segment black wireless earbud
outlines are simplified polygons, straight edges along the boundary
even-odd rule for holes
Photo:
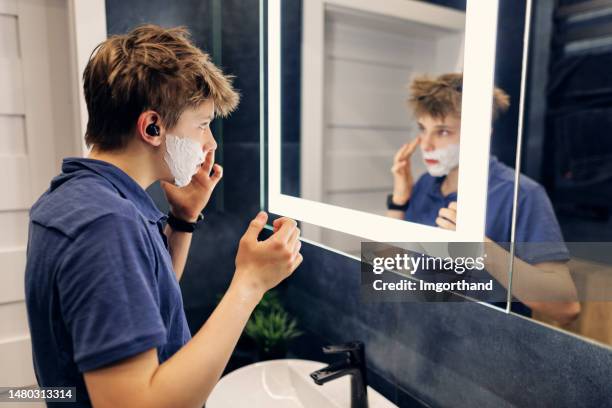
[[[154,123],[150,123],[146,128],[146,130],[145,130],[148,135],[154,137],[160,136],[160,128]]]

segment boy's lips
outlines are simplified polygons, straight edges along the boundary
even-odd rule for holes
[[[425,159],[425,161],[427,164],[434,165],[439,163],[439,161],[438,160],[430,159]]]

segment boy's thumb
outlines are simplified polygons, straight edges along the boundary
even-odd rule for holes
[[[267,212],[261,211],[250,223],[245,235],[246,235],[252,239],[256,239],[265,226],[268,218]]]

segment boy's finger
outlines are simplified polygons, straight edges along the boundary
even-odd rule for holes
[[[277,231],[274,235],[274,237],[282,242],[288,242],[288,241],[294,232],[297,227],[297,223],[293,219],[285,218],[282,222]]]
[[[443,217],[449,220],[454,222],[456,220],[456,216],[457,214],[456,210],[449,208],[441,208],[438,215]]]
[[[300,250],[302,246],[302,241],[301,241],[298,239],[297,239],[294,245],[293,250],[294,253],[298,253]]]
[[[206,175],[209,176],[211,175],[211,171],[213,167],[215,155],[214,150],[211,150],[207,152],[205,156],[204,163],[202,164],[202,168],[203,168]]]
[[[218,164],[214,164],[213,167],[213,173],[211,177],[211,180],[216,184],[220,181],[223,175],[223,167]]]
[[[300,231],[300,229],[296,227],[290,236],[287,242],[290,244],[294,244],[296,242],[294,241],[299,241]]]
[[[454,224],[447,220],[441,217],[439,217],[436,219],[436,223],[439,227],[450,230],[454,230],[456,228]]]
[[[406,160],[407,159],[413,154],[416,149],[417,145],[418,147],[419,138],[416,138],[411,142],[407,144],[400,159]]]
[[[408,145],[408,143],[406,143],[399,148],[394,157],[394,162],[398,160],[402,156],[403,152]]]
[[[408,150],[410,155],[414,153],[420,142],[420,137],[417,137],[411,142]]]

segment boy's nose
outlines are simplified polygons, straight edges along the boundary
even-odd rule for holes
[[[206,151],[216,151],[216,150],[218,146],[216,140],[212,137],[212,133],[209,138],[207,136],[203,145],[203,150]]]
[[[421,137],[420,146],[423,151],[430,151],[435,150],[435,146],[433,144],[430,136],[425,135]]]

